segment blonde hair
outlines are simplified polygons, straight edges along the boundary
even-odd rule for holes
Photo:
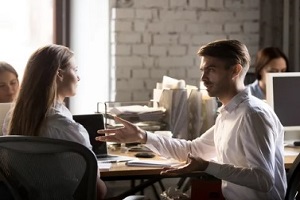
[[[64,46],[52,44],[38,49],[32,54],[27,63],[20,91],[12,115],[9,127],[9,135],[23,135],[38,136],[40,128],[46,116],[48,111],[56,102],[57,89],[56,80],[58,69],[66,69],[70,65],[69,61],[74,55],[70,49]]]

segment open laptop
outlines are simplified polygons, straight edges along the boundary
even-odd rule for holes
[[[92,149],[96,156],[98,161],[103,162],[117,162],[126,161],[134,159],[135,158],[124,156],[112,155],[108,154],[107,149],[107,144],[106,142],[96,141],[95,138],[96,137],[100,135],[97,132],[97,130],[102,129],[104,129],[104,122],[103,115],[101,114],[86,114],[82,115],[73,115],[73,119],[78,123],[80,124],[87,130],[92,147]]]

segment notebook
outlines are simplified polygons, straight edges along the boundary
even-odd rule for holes
[[[73,120],[80,124],[87,130],[92,147],[92,149],[96,156],[98,161],[103,162],[117,162],[126,161],[134,159],[135,158],[125,156],[121,156],[108,154],[107,148],[107,144],[106,142],[96,141],[95,138],[96,137],[100,135],[97,132],[97,130],[104,129],[104,122],[103,115],[101,114],[86,114],[82,115],[73,115]]]

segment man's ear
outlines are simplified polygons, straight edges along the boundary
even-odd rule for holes
[[[242,72],[243,68],[240,64],[237,64],[233,66],[233,70],[232,71],[233,75],[232,78],[237,78],[240,74]]]

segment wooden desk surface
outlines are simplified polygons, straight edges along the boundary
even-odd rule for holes
[[[125,162],[121,162],[117,163],[112,163],[112,165],[110,169],[106,171],[101,171],[101,177],[115,177],[134,176],[145,176],[150,175],[148,176],[155,175],[160,175],[160,173],[162,170],[162,168],[154,167],[143,167],[131,166],[127,166]],[[137,152],[130,152],[126,153],[112,152],[112,154],[114,154],[126,156],[130,156],[135,158],[134,154],[135,155]],[[157,155],[156,154],[154,158],[138,158],[141,160],[147,160],[151,159],[156,160],[160,160],[164,159]]]
[[[112,163],[112,165],[110,169],[106,171],[101,171],[101,178],[102,176],[105,180],[105,177],[114,179],[112,178],[132,177],[136,177],[140,176],[144,177],[149,176],[158,176],[162,170],[162,168],[150,167],[143,167],[127,166],[124,162],[120,162],[118,163]],[[296,157],[296,155],[290,155],[290,153],[287,153],[287,155],[285,155],[285,168],[288,169],[291,167]],[[285,147],[285,152],[291,152],[300,153],[300,147]],[[135,152],[129,152],[124,154],[118,153],[118,154],[123,155],[128,156],[132,156],[134,157]],[[150,158],[153,159],[158,160],[162,159],[161,157],[156,155],[154,158]],[[115,151],[111,153],[116,154],[117,154]],[[144,160],[148,160],[150,159],[146,159]]]
[[[286,154],[284,159],[285,163],[285,168],[287,169],[291,168],[292,165],[297,156],[296,154],[294,155],[289,155],[288,151],[289,152],[300,153],[300,147],[285,147],[285,150]]]

